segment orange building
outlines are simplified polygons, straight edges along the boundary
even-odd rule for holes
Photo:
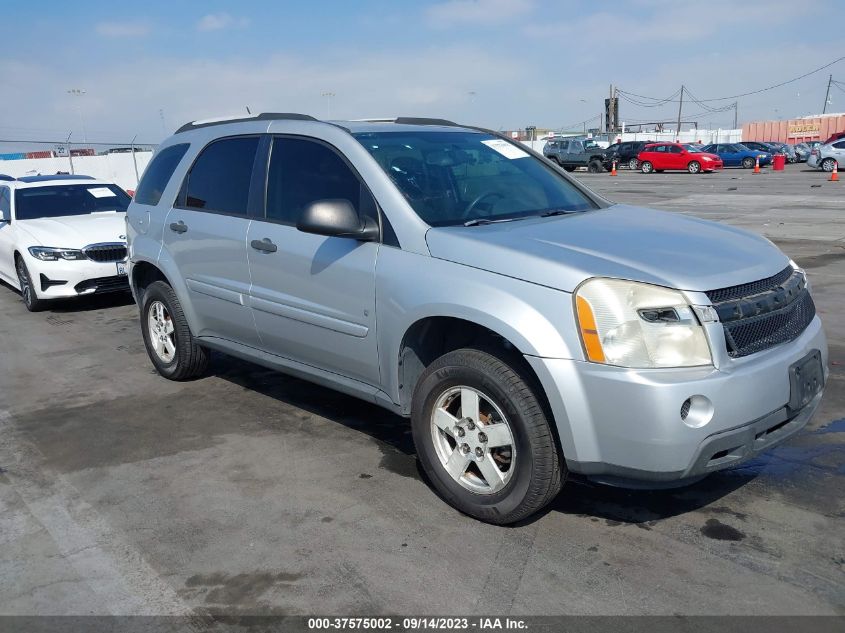
[[[826,114],[787,120],[788,121],[768,121],[747,123],[742,125],[742,139],[750,141],[773,141],[793,144],[808,141],[824,141],[836,132],[845,131],[845,114]]]

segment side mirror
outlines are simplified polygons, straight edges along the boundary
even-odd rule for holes
[[[353,206],[347,199],[325,199],[312,202],[303,211],[297,223],[297,229],[304,232],[327,236],[350,238],[362,241],[373,241],[379,239],[379,228],[373,220],[368,218],[361,219]]]

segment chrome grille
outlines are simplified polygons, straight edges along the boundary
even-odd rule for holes
[[[814,303],[807,289],[804,274],[789,267],[777,275],[760,281],[707,292],[720,319],[723,324],[727,351],[731,357],[743,357],[795,339],[803,332],[813,319],[816,312]]]
[[[85,255],[93,261],[100,262],[118,262],[126,260],[127,250],[126,243],[106,243],[90,245],[82,249]]]

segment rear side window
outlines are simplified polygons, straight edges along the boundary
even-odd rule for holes
[[[841,149],[845,149],[845,141],[839,141],[841,142],[834,143],[833,146],[834,148]]]
[[[184,204],[188,208],[238,215],[247,215],[250,185],[259,137],[226,138],[216,141],[204,148],[197,158],[186,178]]]
[[[0,219],[10,220],[10,193],[8,187],[0,187],[0,215]]]
[[[137,203],[148,205],[157,205],[172,175],[188,148],[190,144],[177,144],[161,150],[153,159],[145,171],[139,184],[134,198]]]
[[[295,225],[306,206],[315,201],[325,199],[344,199],[349,201],[360,214],[376,218],[374,199],[353,171],[336,152],[321,143],[298,138],[274,138],[268,172],[266,204],[266,217],[279,223]]]

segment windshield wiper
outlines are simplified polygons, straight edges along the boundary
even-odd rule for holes
[[[526,216],[522,217],[515,217],[496,219],[479,218],[470,220],[464,223],[463,226],[467,227],[500,223],[516,221],[525,219],[532,216]]]
[[[569,211],[558,209],[553,210],[549,210],[541,213],[540,212],[539,217],[549,217],[563,215],[571,213],[577,213],[574,211]]]

